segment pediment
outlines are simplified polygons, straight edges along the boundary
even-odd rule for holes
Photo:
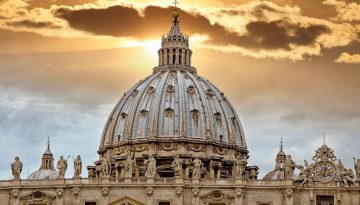
[[[41,202],[52,202],[56,197],[56,196],[45,192],[39,191],[34,191],[20,196],[19,199],[23,201],[34,202],[38,201]]]
[[[138,201],[127,196],[126,196],[124,197],[123,197],[115,201],[110,203],[109,205],[146,205],[143,203]]]

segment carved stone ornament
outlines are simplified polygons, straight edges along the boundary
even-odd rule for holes
[[[80,188],[78,187],[74,187],[72,190],[72,194],[75,199],[77,199],[79,197],[80,193]]]
[[[175,152],[178,148],[177,149],[177,144],[167,143],[160,143],[159,146],[160,150],[170,151],[175,150]]]
[[[31,202],[39,202],[37,201],[46,202],[52,202],[56,197],[56,196],[43,192],[39,191],[36,191],[20,196],[20,200],[22,201]]]
[[[284,192],[284,197],[289,198],[291,198],[293,195],[293,190],[291,189],[286,189]]]
[[[230,194],[225,193],[220,190],[214,190],[214,191],[207,193],[199,197],[203,200],[207,202],[215,201],[230,202],[233,200],[234,196]]]
[[[201,152],[205,152],[205,145],[195,144],[188,144],[187,147],[188,151]]]
[[[150,197],[153,195],[154,189],[151,187],[150,187],[146,189],[147,196]]]
[[[60,188],[59,187],[56,191],[56,194],[58,198],[62,198],[64,193],[64,189]]]
[[[119,147],[115,149],[113,149],[113,155],[118,156],[123,155],[121,154],[126,153],[127,149],[127,147]]]
[[[243,189],[239,189],[235,190],[235,197],[239,199],[243,197],[245,194],[245,190]]]
[[[199,188],[193,188],[192,191],[193,197],[196,198],[198,197],[200,192]]]
[[[140,144],[138,145],[133,145],[132,147],[132,151],[137,152],[141,152],[146,150],[147,152],[149,148],[149,145],[144,144]]]
[[[183,193],[183,188],[179,187],[178,186],[175,190],[175,192],[177,196],[177,197],[181,197]]]
[[[11,189],[10,192],[10,194],[13,199],[17,199],[19,197],[20,191],[19,189]]]
[[[214,147],[214,152],[220,155],[226,155],[227,153],[227,149],[220,147],[216,147],[218,146]]]
[[[102,193],[103,197],[107,197],[109,194],[110,189],[107,187],[103,187],[105,188],[102,188],[101,192],[102,190]]]
[[[327,160],[334,162],[336,161],[336,157],[333,150],[326,145],[325,144],[323,145],[315,151],[315,156],[314,154],[313,160],[316,162]]]

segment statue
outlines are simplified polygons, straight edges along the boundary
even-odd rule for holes
[[[16,156],[15,159],[15,161],[11,164],[12,174],[15,180],[16,179],[20,179],[20,173],[21,175],[23,165],[18,156]]]
[[[64,159],[63,156],[60,156],[60,158],[58,162],[57,163],[57,168],[59,171],[59,178],[64,178],[68,165],[67,160]]]
[[[235,177],[240,179],[244,179],[245,163],[245,162],[241,157],[239,160],[238,158],[235,162]]]
[[[346,171],[346,170],[343,163],[342,163],[341,159],[338,159],[338,162],[336,166],[336,178],[340,180],[342,179],[342,173]]]
[[[343,182],[345,187],[350,187],[350,183],[355,184],[353,185],[358,186],[355,181],[355,175],[352,169],[347,169],[349,170],[344,170],[341,174],[342,182]]]
[[[124,163],[124,167],[125,171],[124,176],[125,174],[125,178],[131,178],[132,176],[133,171],[135,163],[135,160],[132,159],[132,155],[130,151],[129,150],[126,154],[126,161]]]
[[[191,158],[190,160],[186,160],[185,163],[186,166],[185,171],[185,177],[188,178],[189,178],[190,168],[192,161],[191,163]]]
[[[199,178],[201,177],[201,173],[203,165],[202,161],[198,158],[194,158],[196,159],[193,162],[194,166],[193,173],[193,178]]]
[[[356,177],[357,180],[360,180],[360,159],[357,159],[354,165],[355,169]],[[354,159],[355,161],[355,158]]]
[[[176,156],[176,157],[172,163],[172,165],[174,172],[175,176],[182,177],[183,175],[183,171],[182,167],[183,163],[183,160],[178,157],[180,156]]]
[[[214,167],[215,165],[213,161],[211,160],[209,164],[209,177],[210,179],[214,179],[215,173]]]
[[[156,165],[156,160],[151,154],[148,160],[145,160],[144,165],[145,163],[146,167],[145,176],[148,178],[154,178],[156,175],[157,170]]]
[[[302,180],[301,186],[305,186],[306,185],[310,182],[312,182],[311,168],[306,160],[304,160],[304,166],[300,166],[300,169],[302,178],[303,182]]]
[[[80,178],[80,177],[82,170],[82,161],[80,155],[78,155],[76,159],[74,161],[74,178]]]
[[[296,166],[294,161],[292,160],[291,155],[287,155],[287,157],[285,163],[285,179],[292,179],[295,166]]]
[[[102,159],[101,161],[102,171],[102,176],[105,177],[109,177],[110,173],[111,161],[110,156],[109,158],[106,154]]]

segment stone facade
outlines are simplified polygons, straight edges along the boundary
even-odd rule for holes
[[[208,81],[198,75],[196,69],[190,65],[192,53],[189,47],[188,37],[183,35],[180,30],[177,9],[173,15],[174,19],[169,33],[162,38],[162,46],[159,51],[159,65],[153,69],[153,74],[133,87],[120,100],[110,115],[101,138],[98,152],[99,158],[93,165],[87,166],[88,177],[81,176],[83,166],[80,155],[73,159],[74,163],[73,177],[69,179],[64,178],[67,167],[67,159],[61,157],[56,164],[59,172],[55,169],[53,156],[49,145],[42,158],[42,166],[27,179],[21,179],[20,174],[24,165],[17,156],[11,165],[13,180],[0,181],[0,205],[7,205],[319,205],[360,205],[360,190],[357,185],[360,174],[360,160],[355,161],[355,170],[345,168],[341,161],[336,158],[334,151],[324,144],[317,150],[311,163],[305,160],[303,165],[296,164],[289,155],[285,154],[282,145],[276,158],[275,169],[262,179],[258,179],[258,167],[247,164],[249,155],[242,126],[235,110],[222,92]],[[295,169],[300,169],[300,175],[293,174]]]

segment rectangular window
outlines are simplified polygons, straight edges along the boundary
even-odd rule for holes
[[[85,205],[97,205],[97,203],[95,202],[85,202]]]
[[[171,205],[170,202],[159,202],[158,205]]]

